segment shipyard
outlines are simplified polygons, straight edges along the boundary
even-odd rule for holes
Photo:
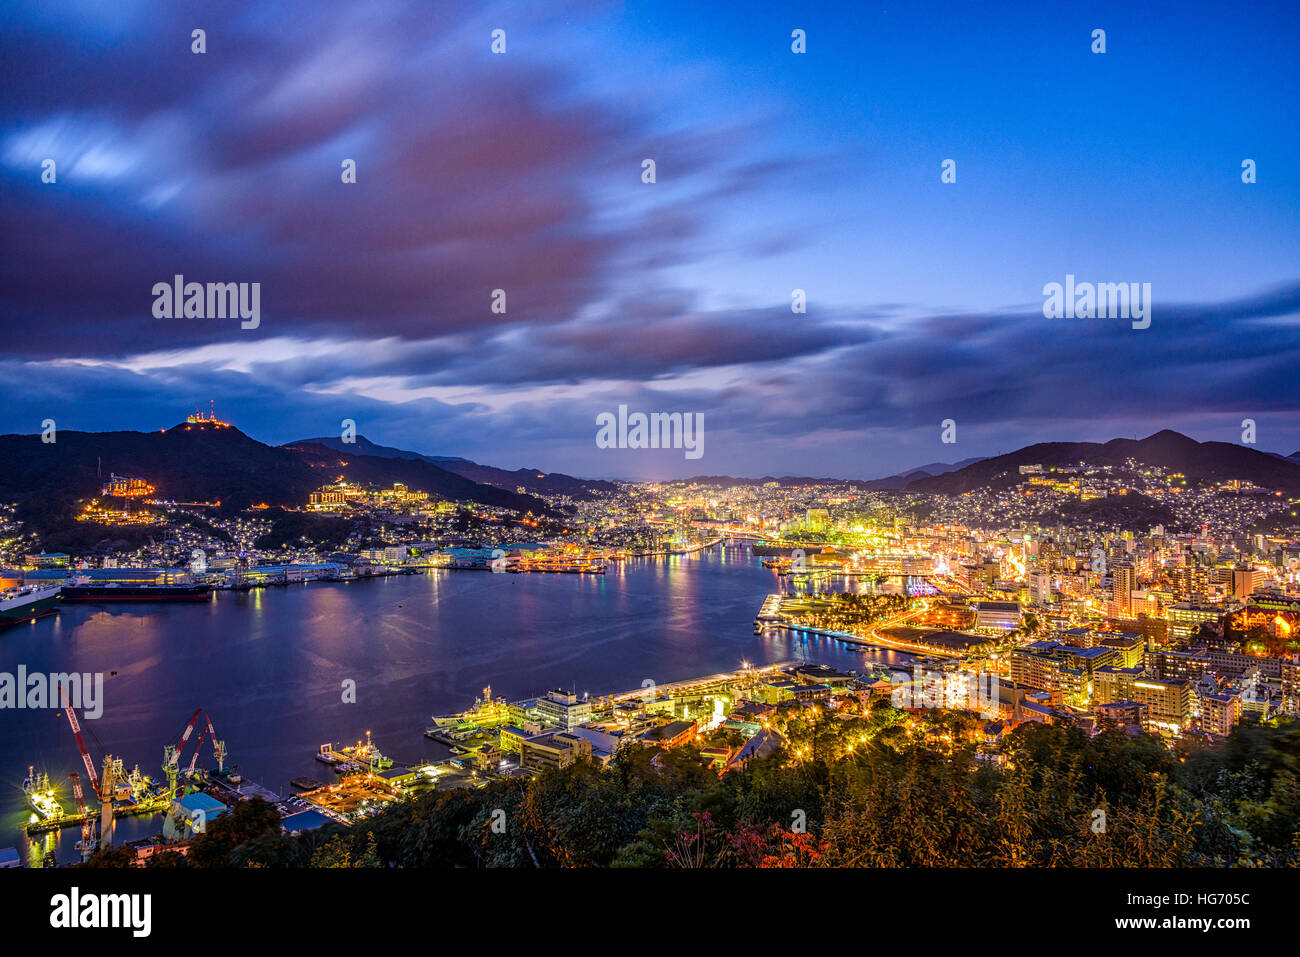
[[[796,707],[830,699],[832,692],[860,694],[879,686],[885,671],[846,674],[793,661],[757,666],[746,663],[738,670],[595,696],[555,690],[510,703],[487,687],[466,711],[433,717],[423,736],[449,746],[452,755],[441,761],[400,760],[382,753],[369,732],[352,744],[323,743],[313,757],[335,780],[294,777],[286,794],[243,779],[237,767],[227,764],[228,751],[205,708],[196,710],[173,741],[162,748],[161,779],[148,776],[136,765],[128,771],[122,758],[106,753],[96,762],[74,706],[62,710],[82,758],[84,774],[68,771],[70,798],[47,772],[30,767],[23,787],[31,813],[23,827],[30,839],[67,829],[81,829],[76,847],[83,862],[92,855],[119,818],[147,817],[161,824],[157,835],[124,843],[140,864],[163,852],[183,854],[208,825],[241,802],[259,798],[276,809],[286,833],[295,834],[332,824],[348,827],[374,816],[392,803],[451,788],[482,788],[495,779],[530,776],[583,759],[607,765],[624,746],[663,748],[702,744],[705,763],[721,775],[757,753],[771,753],[779,739],[771,722],[757,717],[785,701]]]

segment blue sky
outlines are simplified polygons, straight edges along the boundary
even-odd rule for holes
[[[11,4],[0,43],[0,216],[8,252],[0,266],[0,313],[6,326],[0,431],[35,432],[46,417],[69,429],[162,428],[209,399],[247,433],[271,443],[338,432],[345,417],[376,442],[489,462],[598,476],[668,477],[702,473],[876,476],[926,462],[992,454],[1037,441],[1141,435],[1172,427],[1200,439],[1239,440],[1243,417],[1257,420],[1260,447],[1286,453],[1300,449],[1295,372],[1300,345],[1300,140],[1294,110],[1300,86],[1300,16],[1290,4],[1069,5],[562,3],[379,3],[121,4]],[[1153,325],[1139,332],[1121,320],[1045,320],[1042,287],[1069,274],[1094,282],[1150,282]],[[154,319],[151,286],[178,273],[193,281],[261,282],[262,319],[256,331],[220,319]],[[704,413],[706,455],[596,448],[595,416],[617,408]],[[793,288],[808,291],[807,315],[790,313]],[[957,421],[957,445],[940,444],[942,419]],[[340,183],[341,159],[357,160],[357,183]],[[190,53],[192,28],[207,30],[207,53]],[[489,311],[492,289],[507,290],[506,315]],[[640,182],[642,158],[656,159],[658,182]],[[507,53],[491,54],[491,30],[506,29]],[[807,54],[790,52],[792,29],[807,31]],[[1258,163],[1258,183],[1240,182],[1245,157]],[[1092,29],[1106,30],[1106,54],[1090,52]],[[957,183],[940,182],[940,162],[955,159]],[[43,159],[56,159],[57,182],[41,183]]]

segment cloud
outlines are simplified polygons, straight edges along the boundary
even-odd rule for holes
[[[88,354],[120,355],[227,340],[251,347],[270,336],[401,337],[413,340],[468,331],[486,336],[505,323],[561,323],[615,295],[627,264],[688,262],[748,159],[744,125],[725,130],[671,128],[664,118],[579,89],[572,75],[527,52],[564,44],[567,10],[522,15],[510,4],[454,19],[420,3],[301,5],[281,9],[275,26],[213,6],[200,17],[164,11],[141,43],[100,58],[76,56],[68,36],[47,31],[13,52],[29,71],[58,71],[61,85],[86,92],[76,108],[38,119],[31,103],[0,121],[4,234],[28,238],[0,266],[5,307],[0,325],[18,355],[55,356],[71,341]],[[153,319],[151,288],[181,273],[188,280],[261,282],[263,325],[257,334],[242,333],[232,323]],[[678,159],[675,183],[652,192],[639,179],[645,143]],[[508,57],[488,52],[489,24],[508,14],[518,41]],[[188,52],[190,21],[206,23],[209,54]],[[62,332],[57,340],[17,334],[54,316]],[[59,162],[58,184],[41,184],[38,163],[47,155]],[[357,162],[357,183],[339,181],[344,158]],[[490,310],[496,288],[508,294],[504,317]],[[750,191],[764,185],[757,173],[746,180]]]
[[[1300,327],[1294,318],[1296,284],[1225,302],[1157,305],[1152,330],[1135,331],[1119,320],[1047,320],[1035,312],[918,316],[880,307],[815,319],[772,310],[732,312],[695,311],[686,295],[666,294],[658,305],[619,319],[505,327],[480,347],[453,336],[411,342],[401,339],[268,339],[258,352],[223,343],[123,358],[10,362],[6,407],[26,409],[27,420],[71,418],[70,427],[160,427],[210,395],[260,439],[281,441],[336,431],[341,418],[354,418],[373,440],[512,466],[526,465],[603,475],[688,474],[691,464],[663,455],[597,454],[593,444],[595,415],[626,403],[632,409],[704,413],[711,472],[810,472],[868,477],[934,459],[963,457],[938,442],[940,421],[953,417],[959,424],[961,454],[980,454],[1051,438],[1107,438],[1158,427],[1227,429],[1244,414],[1270,423],[1268,446],[1287,451],[1300,440],[1289,423],[1297,408],[1290,375],[1300,357]],[[89,419],[80,398],[95,393],[114,396],[115,407],[96,408]]]
[[[878,475],[924,462],[994,452],[1049,438],[1088,439],[1182,427],[1212,438],[1245,415],[1261,420],[1261,443],[1284,452],[1300,447],[1293,372],[1300,357],[1300,280],[1239,295],[1177,296],[1156,282],[1152,329],[1134,332],[1121,320],[1044,320],[1035,282],[970,288],[970,270],[994,271],[1010,222],[978,191],[949,208],[916,183],[934,157],[900,153],[898,127],[862,143],[847,136],[845,110],[866,94],[848,81],[815,112],[794,110],[776,93],[751,104],[735,64],[634,41],[618,5],[501,3],[469,8],[401,1],[275,3],[243,11],[216,2],[176,8],[130,1],[83,5],[73,19],[20,3],[0,43],[10,94],[0,112],[0,229],[9,241],[0,268],[4,428],[33,432],[47,416],[70,428],[162,428],[207,399],[257,438],[280,442],[334,431],[349,417],[374,441],[492,462],[606,476],[707,472]],[[611,454],[594,447],[595,415],[618,406],[706,415],[706,460]],[[262,327],[244,333],[235,321],[153,319],[152,286],[179,273],[191,281],[261,282]],[[489,30],[508,25],[509,54],[490,54]],[[790,313],[789,289],[810,288],[810,313]],[[959,422],[959,446],[939,445],[939,422]],[[1089,254],[1128,261],[1089,231]],[[774,61],[742,56],[775,89]],[[193,25],[207,29],[208,54],[189,53]],[[958,249],[955,237],[989,234],[988,248]],[[658,183],[640,182],[643,158],[658,159]],[[58,161],[58,183],[40,183],[40,161]],[[357,183],[340,182],[342,159],[357,161]],[[504,316],[489,309],[496,288],[508,295]],[[895,185],[881,172],[908,167]],[[1239,276],[1240,289],[1270,268]]]

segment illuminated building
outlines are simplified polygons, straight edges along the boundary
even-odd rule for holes
[[[499,735],[499,747],[501,751],[509,753],[521,753],[523,742],[529,738],[541,735],[540,727],[532,724],[530,731],[511,725],[505,725],[500,728]]]
[[[1198,715],[1195,722],[1197,727],[1212,734],[1227,736],[1240,721],[1243,709],[1240,693],[1209,693],[1197,695]]]
[[[210,399],[210,412],[206,415],[197,410],[186,418],[187,426],[197,425],[201,427],[230,428],[230,423],[219,420],[216,418],[212,401]]]
[[[1134,701],[1147,706],[1146,730],[1168,733],[1179,733],[1188,727],[1192,711],[1192,688],[1189,680],[1178,678],[1158,678],[1146,675],[1138,668],[1119,668],[1104,666],[1095,671],[1093,677],[1094,702],[1101,704],[1123,701]]]
[[[1239,600],[1245,600],[1249,598],[1265,578],[1264,572],[1258,569],[1239,568],[1231,569],[1231,584],[1233,597]]]
[[[429,497],[428,492],[415,492],[408,489],[403,483],[395,482],[393,488],[379,491],[376,496],[380,504],[387,505],[408,505],[426,502]]]
[[[1095,708],[1099,726],[1103,728],[1114,728],[1133,727],[1144,728],[1146,724],[1147,707],[1139,702],[1130,700],[1110,702],[1098,704]]]
[[[109,480],[102,486],[101,494],[122,497],[142,497],[155,492],[155,487],[143,479],[112,474]]]
[[[1034,642],[1025,648],[1014,649],[1009,656],[1012,682],[1016,685],[1050,692],[1059,690],[1061,681],[1060,672],[1065,665],[1060,659],[1049,652],[1058,646],[1055,642]]]
[[[1018,628],[1021,622],[1021,610],[1018,603],[1012,602],[981,601],[976,604],[976,617],[975,630],[1008,631]]]
[[[1137,587],[1136,572],[1132,565],[1128,564],[1115,565],[1112,571],[1112,579],[1113,583],[1112,592],[1117,614],[1128,614],[1132,607],[1132,593]]]
[[[1101,645],[1114,649],[1116,657],[1113,663],[1120,667],[1133,667],[1143,663],[1145,643],[1141,635],[1124,633],[1115,633],[1102,638]]]
[[[592,712],[591,702],[587,700],[580,701],[575,693],[558,690],[552,690],[544,697],[537,700],[536,710],[551,723],[558,725],[568,731],[591,720]]]
[[[310,493],[308,505],[314,509],[324,510],[333,507],[341,507],[346,505],[347,499],[342,491],[337,489],[327,488],[319,491]]]
[[[1116,620],[1115,625],[1121,629],[1121,633],[1131,633],[1140,635],[1144,641],[1151,644],[1162,645],[1168,641],[1169,633],[1169,624],[1167,620],[1140,614],[1137,618]]]
[[[1300,716],[1300,663],[1282,662],[1280,669],[1282,696],[1282,711],[1293,716]]]
[[[1037,641],[1023,648],[1014,649],[1009,656],[1012,680],[1015,684],[1058,694],[1062,703],[1081,709],[1088,707],[1094,695],[1094,677],[1097,669],[1115,663],[1119,657],[1116,649],[1102,645],[1083,647],[1051,641]]]
[[[1217,622],[1224,613],[1224,609],[1214,606],[1199,605],[1189,602],[1181,602],[1170,607],[1167,614],[1169,624],[1168,631],[1170,640],[1184,639],[1195,635],[1199,630],[1200,625],[1205,622]]]
[[[423,506],[429,501],[429,493],[420,491],[412,491],[402,483],[394,483],[391,489],[372,490],[340,479],[335,482],[309,494],[308,508],[317,511],[342,511],[354,506],[368,506],[386,508]]]
[[[590,758],[592,754],[591,741],[563,731],[524,739],[521,743],[520,760],[521,767],[539,770],[546,768],[563,768],[582,758]]]
[[[1175,596],[1186,602],[1195,602],[1203,599],[1208,595],[1210,582],[1209,573],[1206,568],[1196,565],[1187,565],[1173,570],[1170,576],[1173,583],[1173,589]]]
[[[1252,597],[1246,607],[1232,614],[1229,620],[1229,628],[1236,635],[1246,635],[1256,628],[1261,628],[1273,638],[1287,640],[1300,628],[1300,601],[1279,596],[1272,597],[1257,595]]]
[[[674,721],[666,724],[653,727],[640,734],[640,742],[646,746],[675,747],[687,744],[695,740],[697,733],[697,723],[693,721]]]

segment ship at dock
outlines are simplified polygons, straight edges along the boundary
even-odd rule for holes
[[[179,601],[196,602],[208,600],[213,592],[213,586],[209,584],[180,583],[166,582],[161,583],[129,584],[117,582],[96,583],[86,579],[78,579],[62,588],[62,600],[66,602],[141,601]]]
[[[367,730],[365,743],[358,741],[355,745],[342,747],[335,749],[332,744],[323,744],[316,756],[316,760],[331,766],[336,774],[346,774],[392,768],[393,760],[381,753],[371,740],[371,733]]]
[[[38,817],[43,820],[57,819],[63,816],[64,810],[58,801],[47,773],[36,774],[33,766],[29,766],[29,773],[23,784],[23,790],[28,804]]]
[[[54,607],[59,600],[61,587],[58,583],[49,585],[23,585],[18,588],[0,592],[0,625],[30,621],[54,611]]]

